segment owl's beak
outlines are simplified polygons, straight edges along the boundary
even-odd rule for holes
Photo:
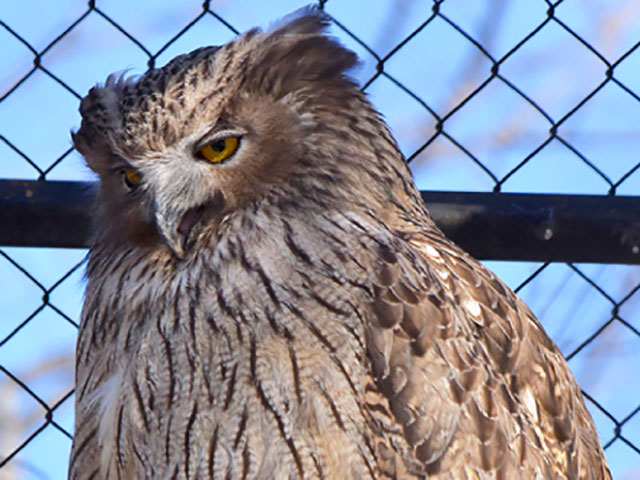
[[[174,207],[164,207],[163,203],[157,204],[155,216],[157,226],[167,246],[178,258],[183,259],[191,246],[197,237],[200,230],[199,226],[203,223],[204,219],[210,219],[215,215],[219,214],[224,204],[224,200],[221,192],[217,192],[210,199],[205,202],[186,209],[177,209]]]
[[[194,227],[201,219],[206,209],[206,205],[198,205],[200,206],[188,209],[182,213],[175,214],[175,212],[168,213],[157,211],[156,216],[156,223],[169,249],[180,259],[184,258],[190,242],[190,236]]]
[[[157,227],[163,238],[166,245],[178,258],[182,259],[185,255],[186,239],[184,235],[184,229],[180,233],[178,226],[182,215],[178,214],[174,211],[170,211],[160,208],[156,208],[155,218]]]

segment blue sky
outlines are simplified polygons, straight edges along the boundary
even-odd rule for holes
[[[447,0],[439,7],[445,18],[436,18],[384,63],[384,71],[415,94],[445,121],[444,130],[500,179],[549,138],[550,121],[559,122],[605,80],[607,66],[598,56],[613,64],[640,41],[640,5],[632,0],[565,0],[555,9],[555,17],[596,49],[596,55],[558,22],[553,20],[500,64],[499,74],[542,108],[547,117],[496,77],[460,109],[450,111],[491,76],[492,62],[445,19],[449,20],[485,47],[492,59],[499,60],[547,18],[548,3],[542,0]],[[53,405],[73,387],[71,358],[77,330],[60,312],[77,322],[83,295],[83,268],[79,268],[52,290],[49,304],[41,309],[43,290],[10,262],[7,257],[21,266],[47,290],[84,258],[85,250],[2,248],[0,263],[0,364],[27,384],[39,396]],[[0,178],[37,179],[40,173],[24,160],[18,149],[44,171],[71,147],[69,131],[79,126],[78,98],[42,70],[37,70],[0,103],[0,172]],[[640,267],[577,265],[578,272],[563,264],[550,265],[520,292],[566,355],[611,318],[612,302],[584,279],[592,279],[615,303],[623,300],[640,282]],[[640,140],[640,101],[612,81],[559,125],[558,134],[614,184],[638,163]],[[115,70],[143,73],[149,56],[95,10],[42,56],[42,66],[80,95]],[[366,83],[376,72],[376,55],[382,59],[431,15],[432,2],[413,0],[345,1],[329,0],[325,9],[374,53],[336,26],[331,31],[360,56],[362,62],[354,74],[361,83]],[[640,337],[616,320],[591,344],[569,362],[583,388],[619,420],[631,414],[640,402]],[[607,194],[611,184],[559,140],[553,140],[503,184],[503,192]],[[201,1],[136,1],[96,1],[97,7],[154,54],[201,13]],[[417,184],[425,190],[490,191],[496,183],[466,153],[440,135],[412,163]],[[73,0],[0,3],[0,19],[40,53],[88,10],[86,2]],[[421,104],[382,75],[365,89],[376,106],[384,113],[404,153],[409,157],[435,133],[435,119]],[[44,424],[44,409],[0,373],[0,460]],[[49,425],[12,460],[11,479],[64,478],[70,440]],[[239,31],[266,25],[308,2],[212,1],[212,9]],[[0,98],[33,68],[33,52],[6,29],[0,26]],[[158,56],[157,65],[199,46],[226,42],[235,35],[211,15],[206,15]],[[606,450],[616,479],[640,477],[640,456],[618,439]],[[73,151],[45,176],[50,180],[93,180],[92,175]],[[541,265],[532,262],[486,262],[514,289]],[[636,95],[640,94],[640,52],[632,51],[614,70],[614,77]],[[619,316],[636,328],[640,328],[639,293],[620,305]],[[70,432],[73,424],[72,396],[55,411],[54,420]],[[613,436],[613,423],[590,404],[599,431],[605,443]],[[640,170],[616,188],[619,195],[639,195]],[[640,415],[635,415],[622,429],[626,438],[640,446]],[[34,318],[7,341],[2,340],[32,314]]]

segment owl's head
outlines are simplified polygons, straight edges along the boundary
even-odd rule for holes
[[[307,10],[270,31],[251,30],[222,47],[205,47],[175,58],[165,66],[133,78],[111,75],[104,85],[94,87],[81,102],[82,126],[73,136],[74,145],[101,179],[99,234],[113,242],[143,244],[171,250],[180,259],[198,240],[216,229],[227,215],[256,209],[266,202],[280,209],[282,215],[311,215],[314,209],[342,208],[346,205],[384,205],[396,190],[410,189],[411,178],[383,121],[345,72],[356,63],[356,56],[325,34],[328,21],[320,11]]]

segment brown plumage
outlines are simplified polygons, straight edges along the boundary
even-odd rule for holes
[[[306,11],[270,32],[250,31],[224,46],[199,49],[132,80],[113,76],[90,92],[81,104],[82,126],[74,136],[75,145],[101,179],[95,238],[88,266],[88,284],[77,351],[76,427],[70,467],[70,479],[269,478],[610,479],[594,426],[567,363],[526,306],[493,274],[443,236],[428,215],[399,150],[380,116],[344,72],[356,62],[354,55],[323,34],[327,22],[319,12]]]

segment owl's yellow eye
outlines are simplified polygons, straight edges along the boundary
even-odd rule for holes
[[[231,136],[206,145],[199,149],[197,153],[197,156],[212,163],[218,163],[228,158],[237,150],[239,143],[239,138]]]
[[[129,189],[133,189],[137,187],[141,181],[141,177],[139,173],[134,169],[130,168],[126,168],[121,171],[126,185]]]

